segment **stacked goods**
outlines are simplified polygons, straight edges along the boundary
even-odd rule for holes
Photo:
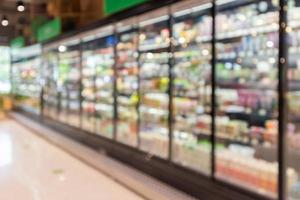
[[[239,120],[229,120],[229,118],[225,117],[219,117],[217,120],[217,125],[216,129],[217,131],[217,135],[232,138],[239,136],[246,133],[248,129],[248,126],[246,122]]]
[[[288,111],[290,115],[300,115],[300,92],[293,92],[288,94]]]
[[[173,146],[173,161],[177,163],[179,163],[183,166],[208,174],[210,173],[210,158],[211,146],[209,142],[204,142],[200,143],[194,142],[197,141],[192,139],[188,141],[180,139],[175,139],[175,142]]]
[[[168,133],[166,129],[160,128],[148,128],[150,129],[146,131],[148,132],[141,132],[140,141],[142,151],[149,152],[149,153],[160,157],[167,158],[168,154],[168,137],[166,137]]]
[[[210,134],[211,130],[211,116],[207,115],[201,115],[203,116],[198,116],[196,122],[196,126],[194,130],[196,133],[209,134]]]
[[[253,189],[260,188],[264,192],[268,194],[275,195],[277,194],[277,187],[278,163],[272,163],[249,156],[242,155],[232,151],[223,149],[217,153],[217,176],[239,183],[245,186]],[[287,173],[289,182],[289,187],[293,186],[297,181],[298,175],[296,171],[290,168],[289,168]]]

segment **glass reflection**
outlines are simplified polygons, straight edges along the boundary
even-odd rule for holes
[[[277,147],[277,137],[278,133],[277,82],[278,71],[277,67],[278,47],[278,1],[265,0],[261,1],[231,1],[225,4],[217,0],[218,12],[216,20],[217,34],[217,62],[216,66],[217,82],[217,86],[216,90],[217,96],[216,137],[217,137],[216,174],[218,178],[272,198],[277,198],[277,188],[278,166],[276,149]]]
[[[299,177],[300,169],[300,127],[300,103],[300,72],[299,52],[300,40],[300,26],[299,22],[300,18],[299,14],[300,10],[300,0],[288,0],[288,26],[287,31],[289,35],[289,46],[288,69],[287,75],[288,77],[288,119],[288,123],[286,129],[287,151],[287,169],[286,173],[287,179],[287,188],[288,198],[291,200],[295,200],[300,199],[300,175]]]

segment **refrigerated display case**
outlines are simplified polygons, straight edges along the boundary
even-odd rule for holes
[[[204,173],[209,174],[211,170],[210,159],[211,145],[210,141],[211,129],[211,117],[210,113],[211,101],[211,34],[212,23],[211,10],[212,4],[208,1],[200,3],[197,1],[189,1],[187,2],[181,2],[172,6],[173,20],[174,56],[174,64],[172,70],[174,76],[173,85],[173,116],[174,120],[173,137],[173,161],[187,167]]]
[[[168,9],[160,9],[139,17],[139,45],[138,49],[140,54],[139,60],[140,64],[139,78],[140,76],[140,104],[139,108],[140,116],[140,146],[141,150],[160,157],[167,158],[169,150],[169,126],[168,122],[169,114],[169,69],[170,71],[169,58],[170,32],[168,24],[169,17],[167,13]]]
[[[300,46],[299,42],[300,30],[300,22],[299,24],[300,16],[300,2],[296,0],[288,0],[288,26],[287,30],[288,36],[288,59],[287,78],[288,82],[287,101],[287,119],[286,135],[285,137],[287,145],[286,153],[287,167],[285,174],[286,174],[287,184],[287,195],[288,199],[293,200],[300,199],[300,153],[299,155],[300,149],[300,109],[299,105],[300,99],[300,81],[299,77],[300,71],[299,52]]]
[[[76,127],[80,127],[80,109],[81,90],[80,86],[81,70],[81,65],[80,60],[81,62],[80,51],[80,40],[76,38],[72,38],[68,40],[60,42],[58,48],[59,52],[58,67],[58,83],[59,99],[60,103],[59,108],[59,120],[64,123]]]
[[[10,72],[10,52],[10,48],[5,46],[0,46],[0,66],[1,64],[0,73],[0,95],[4,95],[8,94],[11,90]]]
[[[277,152],[270,149],[277,149],[278,121],[278,95],[277,91],[278,83],[277,79],[278,75],[278,67],[277,60],[278,56],[279,22],[278,1],[248,1],[246,4],[240,1],[233,1],[224,4],[222,1],[217,1],[216,32],[216,48],[217,52],[216,59],[216,88],[217,108],[216,115],[216,141],[224,144],[224,148],[216,150],[216,174],[217,178],[240,186],[272,198],[277,198],[278,192],[278,167]]]
[[[96,128],[96,114],[95,110],[96,98],[96,66],[98,65],[97,56],[94,51],[97,47],[97,43],[93,41],[93,39],[88,36],[84,36],[82,40],[82,80],[81,78],[82,86],[82,92],[81,90],[82,100],[81,104],[82,108],[82,112],[81,116],[82,126],[81,128],[95,134]]]
[[[58,49],[57,47],[52,45],[53,46],[44,47],[43,50],[43,73],[42,71],[44,84],[43,85],[43,115],[52,119],[57,119],[58,115],[59,99],[58,100],[59,94],[57,89],[58,73]]]
[[[85,107],[89,105],[84,105],[84,109],[86,112],[90,112],[86,110],[94,111],[94,116],[91,116],[90,121],[91,126],[95,122],[95,133],[102,136],[112,139],[114,136],[114,90],[114,85],[115,81],[114,76],[114,46],[116,41],[113,30],[113,26],[109,25],[110,26],[103,27],[92,32],[87,34],[86,40],[89,40],[83,44],[84,49],[84,59],[86,62],[85,70],[89,65],[90,69],[90,76],[94,76],[94,86],[92,86],[92,79],[90,78],[84,85],[84,89],[87,93],[83,94],[86,101],[89,97],[92,101],[88,102],[90,107],[91,108]],[[91,87],[96,87],[92,89]],[[94,91],[94,94],[91,93]]]
[[[139,84],[139,79],[138,46],[138,39],[137,18],[132,18],[120,22],[116,24],[116,33],[118,37],[116,47],[116,55],[117,95],[117,116],[116,139],[120,142],[132,146],[136,147],[138,143],[138,122]]]
[[[34,46],[24,47],[25,48],[12,49],[11,53],[12,59],[11,63],[12,67],[11,72],[13,74],[12,79],[12,92],[14,96],[14,102],[15,106],[19,108],[28,112],[36,114],[40,114],[41,110],[41,95],[40,97],[41,91],[41,45],[32,45]]]

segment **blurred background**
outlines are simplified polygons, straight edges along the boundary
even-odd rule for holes
[[[37,29],[52,19],[59,18],[62,20],[62,31],[66,31],[74,29],[99,19],[104,16],[103,5],[103,0],[86,0],[82,1],[78,0],[25,0],[21,1],[13,0],[2,0],[0,6],[0,14],[2,25],[0,29],[0,44],[5,45],[9,43],[9,41],[16,37],[21,35],[25,37],[25,41],[28,45],[37,41]],[[5,20],[9,23],[6,26]]]

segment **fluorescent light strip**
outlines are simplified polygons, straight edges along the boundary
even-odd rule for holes
[[[100,33],[87,36],[85,36],[82,40],[83,42],[87,42],[101,38],[108,36],[113,34],[112,31],[105,31],[107,32],[102,32]]]
[[[111,30],[107,31],[109,30],[102,32],[101,32],[95,35],[95,39],[102,38],[113,34],[113,31]]]
[[[217,0],[216,4],[219,5],[230,3],[238,0]]]
[[[75,45],[80,43],[80,39],[74,39],[74,40],[63,42],[62,41],[61,45],[70,46]]]
[[[40,55],[42,52],[41,46],[38,44],[36,45],[34,45],[25,47],[18,49],[12,49],[12,57],[16,57],[18,59],[22,59],[26,58]]]
[[[169,16],[167,15],[166,15],[156,18],[148,20],[141,22],[140,21],[140,25],[141,27],[146,26],[152,24],[159,23],[157,22],[165,21],[169,19]]]
[[[131,29],[132,28],[134,27],[131,25],[125,25],[127,26],[122,26],[117,28],[118,32],[124,32]]]
[[[91,41],[95,39],[95,35],[88,35],[90,36],[85,36],[82,40],[83,42],[87,42]]]
[[[212,7],[212,3],[208,3],[198,6],[192,8],[192,11],[195,12],[196,12],[207,9]]]
[[[190,8],[185,10],[179,11],[173,14],[174,17],[178,17],[186,15],[190,13],[192,9]]]
[[[207,9],[212,7],[212,3],[208,3],[195,7],[180,11],[177,12],[173,14],[174,17],[178,17],[183,16],[189,14],[193,12],[196,12]]]

